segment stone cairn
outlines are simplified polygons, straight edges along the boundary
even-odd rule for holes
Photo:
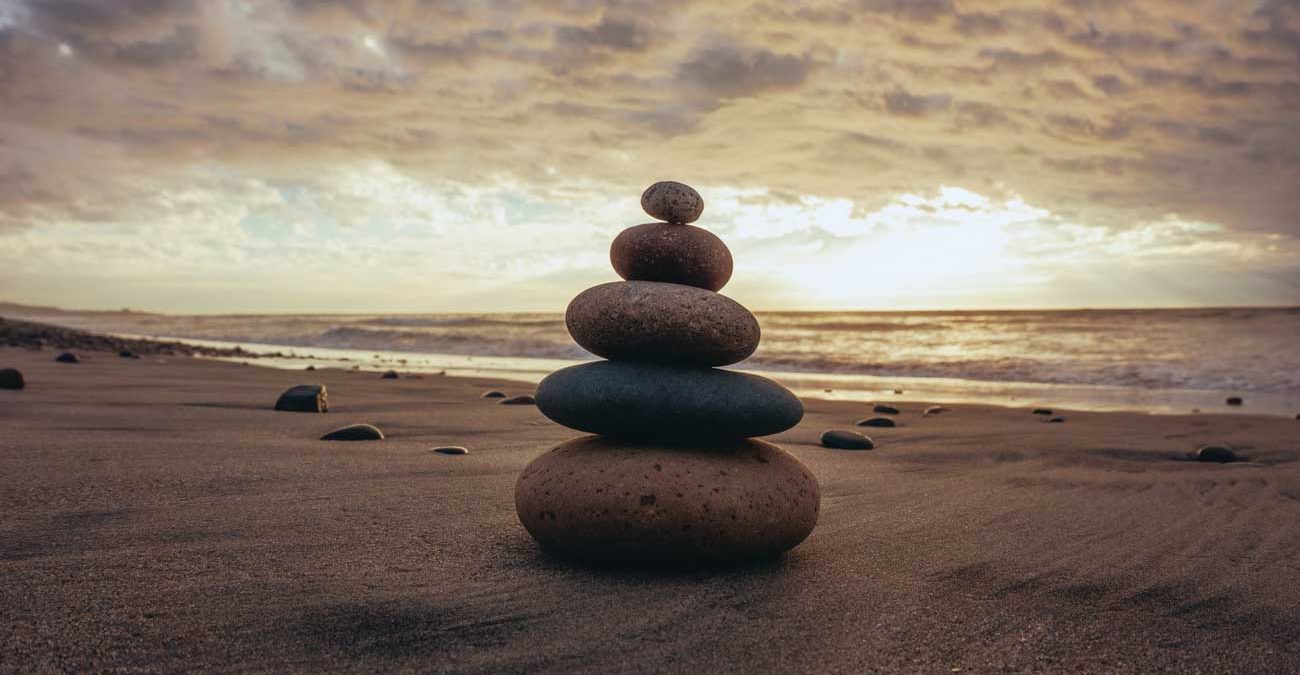
[[[729,281],[733,265],[730,251],[717,236],[692,224],[703,212],[703,198],[690,186],[668,181],[651,185],[640,198],[644,211],[663,221],[633,226],[615,237],[610,254],[614,269],[625,281],[602,284],[582,292],[568,306],[565,319],[570,334],[580,346],[605,360],[565,368],[549,375],[537,386],[536,403],[543,414],[561,425],[595,435],[568,440],[530,463],[518,478],[515,497],[518,516],[525,528],[549,551],[562,556],[597,562],[722,563],[775,557],[799,544],[815,528],[820,506],[819,486],[804,464],[777,446],[754,438],[789,430],[801,420],[804,407],[795,395],[777,383],[755,375],[716,369],[745,359],[758,347],[760,332],[756,319],[745,307],[716,292]]]

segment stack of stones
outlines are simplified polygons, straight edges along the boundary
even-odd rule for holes
[[[611,251],[612,266],[625,281],[602,284],[582,292],[566,309],[566,326],[578,345],[607,360],[563,368],[544,379],[536,390],[536,403],[543,414],[566,427],[597,435],[570,439],[528,464],[516,483],[516,506],[521,523],[547,549],[562,556],[602,562],[718,563],[775,557],[799,544],[815,527],[820,505],[819,486],[804,464],[777,446],[754,438],[787,430],[800,422],[804,410],[798,398],[776,382],[755,375],[716,369],[745,359],[759,346],[759,323],[745,307],[717,293],[732,276],[732,256],[723,242],[709,231],[690,225],[702,214],[703,202],[697,191],[680,183],[660,182],[646,190],[640,203],[648,214],[663,221],[630,227],[614,240]]]

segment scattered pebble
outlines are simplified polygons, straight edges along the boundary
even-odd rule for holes
[[[950,411],[950,408],[942,406],[931,406],[925,410],[924,415],[936,415],[948,412]]]
[[[504,392],[497,390],[488,390],[483,393],[480,397],[485,399],[492,398],[505,398],[508,396]]]
[[[399,375],[396,371],[390,370],[385,372],[381,375],[381,379],[398,379]]]
[[[499,403],[505,405],[535,405],[535,399],[533,395],[518,395],[500,400]]]
[[[302,384],[290,388],[281,394],[275,405],[275,410],[280,411],[319,413],[328,412],[328,398],[326,386],[322,384]]]
[[[1054,414],[1054,412],[1052,409],[1044,408],[1034,408],[1031,414],[1038,415],[1050,416]]]
[[[55,357],[55,361],[62,363],[79,363],[80,359],[77,354],[70,352],[64,352]]]
[[[896,395],[901,395],[905,392],[904,391],[900,389],[894,389],[893,392]]]
[[[18,390],[25,388],[25,382],[20,371],[7,368],[0,370],[0,389],[5,389]]]
[[[331,431],[321,437],[321,440],[336,441],[354,441],[383,440],[384,436],[381,430],[372,425],[366,424],[354,424]]]
[[[896,423],[892,419],[883,417],[874,417],[857,421],[855,426],[860,426],[884,428],[896,427]]]
[[[1234,396],[1232,397],[1228,397],[1225,401],[1227,405],[1236,406],[1241,406],[1244,402],[1242,398]]]
[[[1066,420],[1062,417],[1053,417],[1047,420],[1048,423],[1064,423]]]
[[[647,214],[662,221],[685,224],[698,220],[702,213],[704,205],[703,200],[699,193],[688,185],[673,181],[661,181],[653,184],[644,191],[641,197],[641,206]]]
[[[470,453],[464,446],[443,446],[434,448],[432,452],[449,455],[466,455]]]
[[[873,412],[894,415],[900,414],[900,410],[898,408],[891,406],[882,404],[878,404],[873,407]]]
[[[842,449],[856,449],[867,450],[874,449],[874,443],[870,438],[858,432],[848,430],[832,429],[823,432],[820,437],[821,444],[826,447]]]
[[[130,350],[121,350],[118,355],[122,358],[135,359],[141,359],[142,357],[138,354]]]
[[[309,365],[305,367],[306,372],[307,371],[313,371],[317,368],[313,365]]]
[[[1238,461],[1240,459],[1234,451],[1230,447],[1210,445],[1199,448],[1196,454],[1196,460],[1203,462],[1211,462],[1226,463]]]

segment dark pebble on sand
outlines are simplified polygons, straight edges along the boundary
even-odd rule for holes
[[[893,392],[896,395],[901,395],[905,392],[904,391],[900,389],[894,389]]]
[[[432,452],[448,455],[466,455],[470,453],[464,446],[443,446],[434,448]]]
[[[306,372],[307,371],[313,371],[317,368],[313,365],[309,365],[305,367]]]
[[[140,355],[132,351],[128,350],[121,350],[118,355],[122,358],[135,359],[139,359],[142,357]]]
[[[925,410],[924,415],[935,415],[945,413],[950,411],[950,408],[942,406],[931,406]]]
[[[389,370],[385,372],[381,375],[381,379],[398,379],[399,375],[396,371]]]
[[[873,412],[894,415],[900,414],[900,410],[898,408],[891,406],[882,404],[878,404],[873,407]]]
[[[321,440],[336,441],[358,441],[383,440],[384,436],[381,430],[372,425],[366,424],[354,424],[331,431],[321,437]]]
[[[1053,417],[1047,420],[1048,423],[1064,423],[1066,418],[1061,417]]]
[[[860,433],[849,430],[832,429],[822,433],[819,440],[823,446],[831,448],[865,450],[874,449],[874,444],[870,438]]]
[[[25,383],[21,372],[15,369],[2,369],[0,372],[0,389],[7,389],[16,390],[24,388]]]
[[[64,352],[55,357],[55,361],[62,363],[79,363],[80,359],[77,354],[70,352]]]
[[[502,399],[499,403],[503,405],[535,405],[535,398],[531,395],[517,395],[512,397]]]
[[[1203,462],[1211,462],[1226,463],[1238,461],[1240,459],[1233,450],[1225,446],[1216,446],[1212,445],[1199,448],[1196,454],[1196,460]]]
[[[321,413],[328,412],[328,399],[326,387],[322,384],[305,384],[292,387],[281,394],[275,405],[275,410],[282,411]]]
[[[1235,397],[1228,397],[1225,401],[1227,405],[1236,406],[1241,406],[1244,402],[1242,398],[1233,396]]]
[[[497,390],[490,390],[484,392],[481,396],[481,398],[489,399],[490,398],[505,398],[508,396],[504,392]]]
[[[886,428],[895,427],[896,423],[891,418],[877,417],[863,419],[856,422],[856,426]]]
[[[1037,415],[1051,416],[1055,413],[1052,409],[1042,408],[1033,409],[1032,414]]]

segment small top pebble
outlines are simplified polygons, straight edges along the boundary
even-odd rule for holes
[[[701,195],[688,185],[673,181],[660,181],[647,188],[641,196],[641,207],[650,216],[667,222],[683,224],[695,222],[702,214],[704,204]]]

